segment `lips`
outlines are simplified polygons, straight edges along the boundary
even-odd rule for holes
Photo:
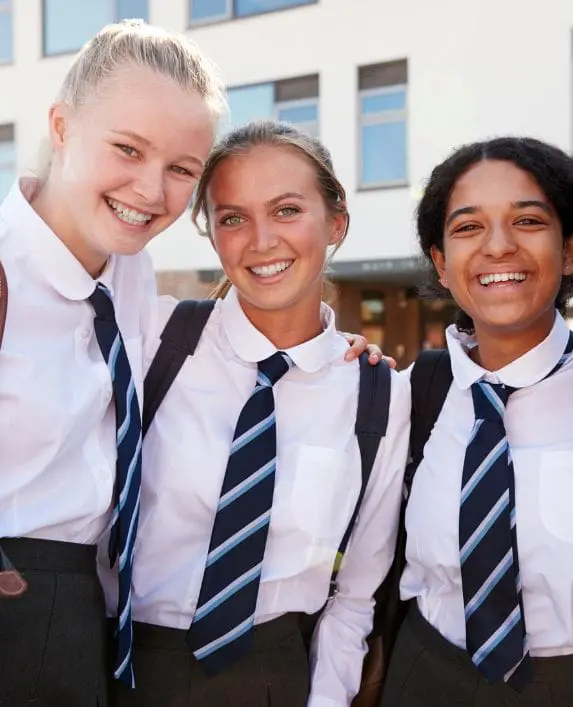
[[[520,283],[527,279],[527,273],[520,271],[506,271],[508,272],[489,273],[485,273],[478,276],[478,279],[481,285],[487,287],[491,285],[503,284],[511,282],[512,283]]]
[[[153,214],[151,214],[134,209],[122,203],[108,197],[105,200],[111,209],[120,220],[130,225],[141,226],[147,225],[153,219]]]
[[[294,260],[285,260],[281,261],[277,261],[269,264],[251,266],[248,269],[255,275],[262,278],[269,278],[279,274],[287,270],[292,264]]]

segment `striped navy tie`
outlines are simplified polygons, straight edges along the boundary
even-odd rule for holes
[[[256,385],[238,418],[218,505],[196,611],[186,641],[208,675],[213,675],[246,654],[251,646],[256,604],[273,500],[276,462],[276,431],[273,386],[289,369],[293,362],[282,352],[278,352],[259,363]]]
[[[117,455],[115,493],[109,545],[109,554],[111,566],[119,562],[119,585],[117,650],[114,671],[115,677],[130,687],[134,686],[132,658],[131,582],[133,553],[139,514],[141,478],[141,455],[142,441],[140,408],[127,354],[115,317],[113,302],[109,290],[99,282],[89,299],[95,312],[94,325],[96,335],[101,351],[110,371],[115,402]]]
[[[466,646],[473,662],[489,682],[504,680],[517,690],[522,690],[531,675],[531,665],[527,645],[517,543],[514,469],[504,423],[505,408],[509,397],[516,389],[502,384],[494,384],[481,380],[472,385],[475,423],[466,452],[463,471],[459,525],[460,560],[466,624]],[[573,347],[573,334],[571,334],[564,354],[546,378],[558,371],[569,360]]]

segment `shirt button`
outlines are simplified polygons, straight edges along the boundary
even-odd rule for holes
[[[83,339],[87,339],[90,337],[91,333],[91,329],[87,328],[84,328],[80,330],[80,337]]]
[[[112,393],[111,389],[106,389],[103,394],[103,400],[105,404],[109,404],[112,398]]]

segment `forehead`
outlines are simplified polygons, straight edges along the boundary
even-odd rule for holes
[[[498,160],[484,160],[474,165],[458,179],[451,193],[448,205],[448,212],[463,206],[481,206],[481,207],[505,205],[524,200],[533,199],[548,201],[547,197],[532,175],[521,169],[511,162]]]
[[[80,119],[110,130],[130,130],[153,142],[153,135],[162,133],[180,137],[182,142],[193,138],[196,132],[214,131],[213,119],[206,101],[197,91],[183,89],[169,78],[150,69],[131,65],[120,68],[102,82],[95,93],[88,100],[80,114]]]
[[[210,199],[217,200],[230,191],[236,194],[251,198],[256,197],[262,201],[270,199],[283,192],[298,192],[308,196],[319,193],[316,169],[309,158],[294,147],[284,146],[261,146],[250,147],[247,151],[232,155],[224,159],[215,167],[209,187],[208,194]]]

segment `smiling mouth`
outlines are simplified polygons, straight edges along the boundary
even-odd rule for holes
[[[271,264],[258,266],[252,266],[248,268],[249,271],[258,277],[263,278],[269,278],[277,275],[285,271],[290,268],[294,261],[292,260],[285,260],[283,261],[279,261]]]
[[[153,218],[153,214],[138,211],[122,203],[108,197],[106,197],[106,202],[110,208],[118,218],[126,224],[138,226],[146,226]]]
[[[484,274],[479,276],[478,279],[481,285],[485,287],[489,287],[511,283],[519,284],[527,279],[527,274],[523,272],[504,272],[506,273]]]

